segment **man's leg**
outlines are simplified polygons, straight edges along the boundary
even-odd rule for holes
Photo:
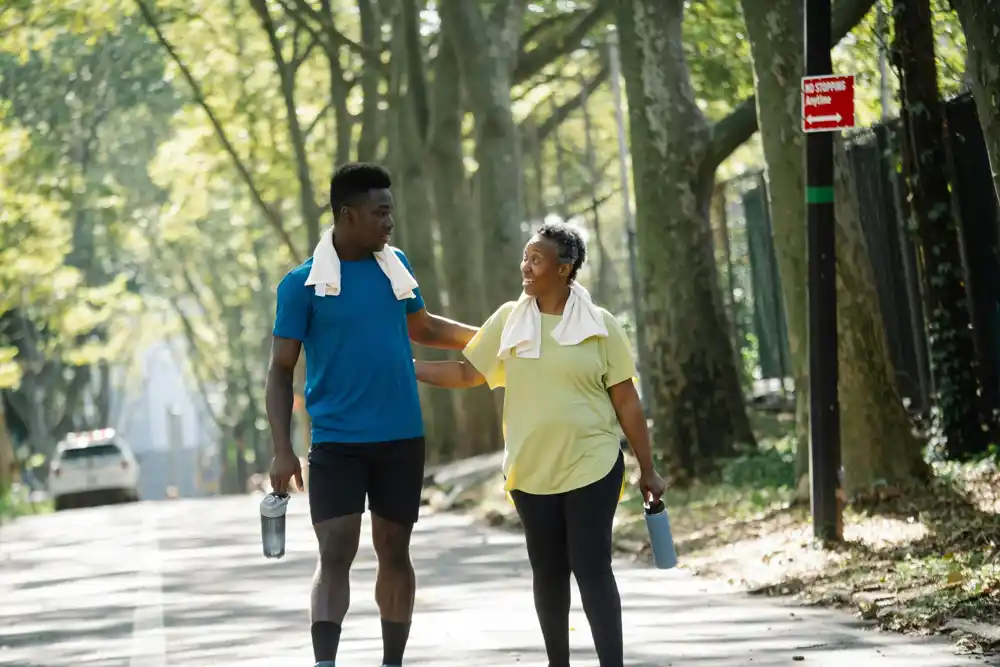
[[[336,658],[342,623],[350,603],[349,574],[358,547],[368,476],[367,463],[363,457],[357,457],[356,445],[334,444],[315,445],[309,456],[310,482],[308,488],[312,520],[319,547],[319,557],[312,584],[311,597],[311,628],[314,652],[317,663],[332,664]]]
[[[373,473],[369,500],[372,513],[372,536],[378,563],[375,595],[382,620],[383,642],[383,665],[396,667],[402,665],[403,656],[409,633],[415,594],[415,575],[410,558],[410,539],[413,527],[418,518],[424,467],[424,438],[417,438],[374,445],[380,449],[373,453]]]

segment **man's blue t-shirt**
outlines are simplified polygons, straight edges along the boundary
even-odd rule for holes
[[[306,357],[305,406],[312,421],[312,443],[374,443],[418,437],[424,435],[424,430],[406,316],[425,307],[418,289],[414,299],[396,299],[388,278],[373,257],[361,261],[341,261],[341,289],[338,295],[316,296],[314,286],[305,286],[313,262],[312,258],[288,273],[278,286],[274,336],[302,341]],[[404,254],[394,249],[408,270],[412,270]]]

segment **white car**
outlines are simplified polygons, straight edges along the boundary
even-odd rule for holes
[[[49,490],[57,511],[84,506],[124,502],[134,502],[138,500],[139,469],[136,457],[123,438],[111,428],[92,431],[69,434],[57,447],[51,460],[48,480]]]

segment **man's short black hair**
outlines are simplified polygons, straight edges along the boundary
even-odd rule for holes
[[[345,206],[355,205],[372,190],[379,189],[389,189],[392,184],[391,177],[387,170],[378,165],[366,163],[349,163],[338,168],[331,179],[330,186],[330,204],[335,220],[339,215],[341,209]]]
[[[553,242],[558,247],[557,255],[560,263],[573,265],[568,278],[570,282],[574,280],[585,261],[587,253],[586,243],[583,234],[575,227],[564,222],[553,222],[544,224],[537,230],[537,235]]]

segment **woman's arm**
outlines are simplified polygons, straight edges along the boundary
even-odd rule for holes
[[[457,361],[446,361],[434,362],[414,360],[417,380],[433,386],[450,389],[458,389],[474,387],[486,383],[485,378],[475,368],[471,363],[465,360]]]
[[[608,389],[609,395],[623,432],[633,453],[637,459],[641,470],[643,474],[654,471],[651,446],[647,424],[639,396],[631,378],[612,386]]]
[[[665,490],[665,484],[654,468],[648,429],[644,413],[634,384],[631,378],[612,386],[607,390],[623,431],[640,466],[640,476],[638,484],[642,493],[644,503],[653,503],[661,498]]]

